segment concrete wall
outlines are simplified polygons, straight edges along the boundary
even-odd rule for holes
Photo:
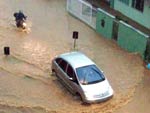
[[[124,3],[118,0],[114,0],[114,9],[120,11],[121,13],[134,20],[140,24],[150,29],[150,3],[149,5],[145,3],[144,11],[142,12],[139,11],[134,8],[132,8],[132,0],[129,0],[129,5],[127,5]]]
[[[111,39],[112,37],[113,22],[115,18],[115,17],[111,15],[99,8],[97,14],[96,28],[96,32],[97,32],[102,35],[106,38]]]
[[[126,50],[130,52],[136,52],[141,53],[139,54],[143,57],[141,58],[144,58],[144,54],[145,54],[146,47],[148,36],[145,34],[144,34],[131,26],[121,21],[119,23],[118,38],[118,42],[117,40],[118,45],[119,45]]]

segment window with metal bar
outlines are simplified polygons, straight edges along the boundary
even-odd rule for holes
[[[132,0],[132,7],[138,10],[139,11],[143,12],[144,8],[144,0]]]
[[[127,5],[129,5],[129,0],[118,0]]]

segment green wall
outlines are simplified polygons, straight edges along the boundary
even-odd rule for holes
[[[132,0],[129,0],[129,5],[126,4],[118,0],[114,0],[114,9],[120,11],[121,13],[134,20],[140,24],[150,29],[150,5],[149,5],[145,3],[144,11],[142,12],[139,11],[134,8],[132,8]]]
[[[96,26],[96,32],[97,32],[102,35],[106,38],[111,39],[112,37],[113,22],[115,18],[115,17],[111,15],[99,8],[98,9],[97,15]],[[104,27],[102,27],[101,23],[102,25],[102,20],[104,20]]]
[[[131,26],[121,21],[119,23],[118,38],[118,42],[117,40],[118,45],[119,45],[123,48],[130,52],[136,52],[141,53],[139,54],[143,57],[141,58],[144,58],[144,54],[146,49],[146,47],[148,36],[137,30]]]

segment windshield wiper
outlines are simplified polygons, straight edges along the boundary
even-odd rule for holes
[[[87,84],[92,84],[96,83],[101,82],[101,80],[97,80],[95,81],[90,82]]]
[[[101,80],[105,80],[105,78],[102,73],[99,72],[99,71],[92,67],[91,69],[95,71],[97,74],[101,75],[103,76],[99,76],[103,79]]]

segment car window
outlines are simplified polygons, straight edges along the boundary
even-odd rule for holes
[[[72,78],[74,77],[74,72],[71,66],[68,64],[67,73],[68,76]]]
[[[61,60],[58,65],[59,65],[61,69],[65,72],[67,64],[67,62],[62,59]]]
[[[75,73],[72,67],[68,64],[68,66],[66,72],[69,77],[73,78],[73,81],[78,84],[79,84],[76,77]]]
[[[59,65],[62,60],[61,58],[58,58],[55,60],[58,65]]]

